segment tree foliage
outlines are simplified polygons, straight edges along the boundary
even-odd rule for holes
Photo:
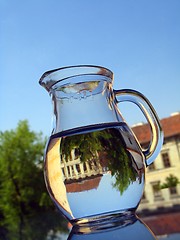
[[[62,230],[64,227],[65,221],[55,210],[54,206],[47,193],[45,186],[43,175],[43,153],[45,144],[45,140],[42,139],[42,134],[30,130],[27,121],[20,121],[16,129],[0,133],[0,239],[11,240],[18,239],[22,240],[23,239],[29,240],[36,239],[40,240],[46,238],[49,232]]]
[[[172,174],[171,174],[167,177],[166,178],[166,179],[164,183],[160,185],[160,189],[169,188],[175,187],[180,183],[178,178]]]
[[[61,140],[61,144],[60,151],[63,156],[66,160],[71,159],[71,153],[73,149],[74,149],[80,159],[81,162],[87,162],[90,164],[95,161],[96,163],[100,161],[100,156],[104,155],[105,160],[103,164],[111,171],[112,176],[114,176],[115,181],[113,187],[119,190],[121,194],[127,189],[129,185],[135,181],[138,176],[138,174],[132,165],[132,161],[133,161],[132,157],[127,150],[122,137],[120,131],[115,128],[109,128],[99,131],[90,132],[83,134],[79,134],[68,137],[66,137]],[[97,171],[98,175],[100,173]],[[141,181],[141,179],[138,180]]]

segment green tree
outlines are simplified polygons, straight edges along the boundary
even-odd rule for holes
[[[180,183],[178,178],[172,174],[171,174],[167,177],[166,178],[166,179],[164,183],[160,185],[160,189],[169,188],[175,187]]]
[[[47,193],[45,186],[43,175],[43,153],[45,144],[45,140],[42,139],[42,134],[30,130],[27,121],[20,121],[16,129],[0,133],[0,239],[5,239],[12,240],[17,239],[21,240],[25,239],[28,240],[39,239],[37,240],[45,239],[50,231],[53,232],[61,231],[65,227],[66,221],[62,218],[60,214],[55,211],[55,208]]]

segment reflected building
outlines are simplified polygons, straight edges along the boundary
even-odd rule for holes
[[[77,154],[78,150],[77,148],[71,150],[70,155],[67,159],[63,157],[62,156],[60,165],[64,176],[64,181],[67,183],[72,181],[73,180],[83,179],[89,177],[100,174],[102,174],[103,170],[103,167],[101,166],[99,161],[96,160],[98,159],[91,159],[91,161],[88,161],[82,162],[79,156],[79,154]]]
[[[112,167],[110,163],[114,159],[110,156],[109,151],[118,151],[113,149],[113,145],[109,146],[104,137],[101,136],[102,131],[98,131],[95,133],[88,133],[84,138],[87,143],[86,150],[91,147],[90,154],[84,153],[81,147],[81,136],[73,136],[69,142],[67,138],[61,139],[62,143],[60,145],[61,153],[60,162],[60,166],[63,176],[63,180],[66,185],[67,192],[77,192],[86,191],[92,189],[96,189],[104,173],[112,174]],[[140,152],[139,146],[136,141],[134,137],[130,132],[128,127],[125,125],[118,130],[120,134],[118,136],[113,136],[116,142],[120,140],[119,149],[123,149],[126,155],[126,162],[131,161],[129,168],[138,174],[135,174],[141,183],[142,176],[144,172],[143,156]],[[112,138],[111,134],[107,133],[109,134],[108,138],[106,135],[106,140]],[[100,147],[94,148],[95,142]],[[82,160],[82,156],[83,154],[86,160]],[[117,169],[113,169],[113,171],[118,172],[118,167]],[[113,130],[105,130],[108,132],[115,131]],[[76,145],[71,142],[76,142]],[[69,148],[72,144],[73,147]],[[121,168],[119,171],[123,171]],[[91,141],[89,141],[91,137]],[[66,151],[66,147],[68,150]],[[118,159],[115,160],[118,161]]]
[[[62,157],[61,160],[60,166],[64,177],[64,182],[66,185],[66,190],[68,193],[71,192],[78,192],[87,191],[93,189],[97,189],[104,169],[103,168],[100,163],[99,158],[95,159],[91,159],[91,161],[88,161],[82,162],[79,156],[77,148],[71,150],[70,157],[66,159],[66,158]]]
[[[164,141],[163,146],[160,153],[157,158],[147,169],[146,175],[145,190],[140,204],[138,210],[139,213],[145,213],[146,216],[149,212],[158,211],[162,212],[167,210],[176,209],[180,209],[180,184],[173,184],[166,188],[158,187],[163,185],[166,181],[167,177],[173,176],[180,180],[180,113],[174,113],[169,117],[162,119],[161,123],[164,134]],[[133,130],[140,142],[142,146],[146,147],[149,141],[150,137],[150,132],[147,125],[146,124],[133,127]]]
[[[46,184],[51,197],[57,206],[69,219],[77,219],[84,215],[84,211],[86,211],[86,216],[92,216],[96,214],[124,211],[133,211],[138,205],[143,192],[144,182],[144,158],[140,148],[133,134],[125,123],[112,123],[101,126],[91,126],[83,127],[83,131],[71,130],[61,135],[55,134],[50,138],[46,149],[45,170],[45,174]],[[133,198],[130,197],[134,191],[135,194]]]

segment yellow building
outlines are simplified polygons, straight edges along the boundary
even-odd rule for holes
[[[146,181],[144,193],[143,197],[140,204],[138,208],[138,212],[155,211],[166,209],[176,209],[180,207],[180,183],[176,184],[177,178],[180,182],[180,113],[173,113],[170,117],[162,119],[161,122],[164,134],[164,141],[163,146],[160,153],[154,163],[149,166],[146,171]],[[150,138],[150,132],[147,124],[132,127],[134,132],[138,138],[142,146],[147,146]],[[169,184],[167,184],[167,178],[169,178]]]

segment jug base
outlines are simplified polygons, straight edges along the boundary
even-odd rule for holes
[[[71,224],[74,226],[84,227],[88,227],[92,228],[94,227],[102,230],[103,228],[107,228],[107,226],[113,226],[117,224],[122,226],[123,227],[129,224],[131,224],[137,219],[135,213],[135,209],[130,209],[132,210],[124,211],[117,211],[109,213],[96,215],[82,218],[73,220],[71,220]]]

